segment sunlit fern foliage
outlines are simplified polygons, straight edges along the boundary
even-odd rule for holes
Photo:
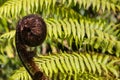
[[[12,49],[14,45],[15,48],[15,41],[14,37],[15,35],[15,31],[10,31],[12,32],[4,33],[4,34],[0,36],[0,53],[4,54],[5,51],[9,57],[13,57],[14,53],[13,55],[14,51],[13,49]]]
[[[7,22],[5,18],[1,18],[3,19],[0,19],[0,34],[4,33],[5,32],[9,32],[8,26]],[[4,27],[4,28],[3,29],[3,27]]]
[[[46,74],[48,76],[52,78],[55,80],[59,73],[59,78],[63,78],[66,79],[66,77],[72,79],[89,79],[87,78],[96,79],[105,79],[120,78],[119,74],[120,72],[119,67],[120,69],[120,58],[119,60],[120,54],[120,23],[115,23],[108,20],[99,19],[95,16],[98,15],[107,14],[107,13],[116,14],[120,12],[120,1],[118,0],[6,0],[4,1],[0,0],[0,36],[0,55],[6,53],[8,57],[13,57],[13,53],[16,53],[15,46],[15,42],[14,38],[15,32],[15,28],[18,20],[22,17],[28,14],[34,14],[36,13],[41,15],[44,19],[47,25],[47,30],[48,28],[47,35],[48,33],[46,40],[43,44],[49,44],[51,49],[52,49],[52,52],[48,51],[50,53],[54,52],[59,53],[55,55],[43,56],[41,55],[35,58],[35,62],[39,65]],[[27,73],[23,68],[21,68],[11,77],[15,79],[17,75],[18,79],[19,80],[23,79],[24,80],[29,80],[30,78]],[[62,47],[66,47],[68,50],[64,53],[58,54],[61,52],[60,51],[64,52],[65,50],[61,49],[59,46],[61,43]],[[93,15],[91,15],[94,17],[89,17],[91,13],[88,12],[92,10]],[[48,64],[48,61],[53,61],[53,63]],[[83,53],[78,54],[79,51],[82,51]],[[89,54],[87,53],[92,53],[90,52],[94,52],[94,54]],[[72,54],[66,54],[70,52],[72,52]],[[53,67],[49,66],[51,64],[53,64]],[[57,62],[56,61],[61,64],[56,64]],[[54,66],[55,70],[52,70]],[[71,74],[67,73],[70,72]],[[57,72],[60,71],[60,73]],[[119,58],[114,58],[117,57]],[[43,59],[38,59],[41,58]],[[48,66],[46,67],[47,64]],[[80,73],[79,75],[77,74]]]
[[[4,16],[6,17],[11,16],[15,17],[13,16],[19,16],[19,14],[26,13],[33,13],[39,11],[39,12],[43,11],[41,12],[47,12],[45,11],[49,12],[53,9],[50,8],[54,8],[56,4],[65,5],[63,6],[70,7],[78,5],[79,8],[84,7],[82,8],[89,9],[87,8],[92,7],[93,10],[99,11],[101,8],[103,12],[107,9],[107,11],[111,12],[109,11],[113,10],[111,11],[115,12],[120,10],[120,7],[119,0],[86,0],[88,1],[84,0],[48,0],[50,1],[43,0],[39,1],[41,0],[29,0],[31,1],[25,0],[8,0],[0,7],[1,13],[0,11],[0,16]]]
[[[97,79],[101,80],[108,79],[117,79],[120,75],[119,71],[120,71],[119,65],[116,63],[120,62],[120,59],[118,59],[114,57],[107,55],[102,55],[97,53],[95,54],[81,53],[77,53],[75,52],[71,54],[61,53],[59,55],[57,54],[46,56],[39,55],[39,56],[34,59],[34,60],[39,67],[41,68],[44,73],[52,79],[50,80],[72,80],[89,79],[93,79],[91,80]],[[17,80],[29,80],[30,78],[28,74],[24,68],[21,68],[15,72],[17,73],[15,74],[11,77],[11,80],[12,80],[16,77]],[[20,77],[17,77],[18,76]]]
[[[107,24],[103,22],[101,21],[94,21],[94,22],[90,20],[84,19],[81,18],[80,20],[74,19],[73,18],[67,19],[66,18],[62,20],[60,19],[56,20],[56,19],[49,18],[51,19],[45,19],[46,23],[48,27],[47,30],[48,28],[48,38],[50,37],[51,39],[56,40],[57,40],[62,43],[62,39],[66,39],[68,43],[69,46],[72,47],[72,44],[74,40],[75,44],[78,48],[79,49],[83,47],[84,48],[87,47],[85,48],[92,47],[90,48],[101,50],[102,53],[107,52],[111,54],[114,54],[119,57],[120,55],[120,41],[118,41],[117,35],[118,35],[120,30],[116,29],[115,24],[114,26],[111,22],[111,24]],[[6,44],[8,41],[8,44],[10,40],[14,39],[15,31],[11,31],[11,32],[4,34],[0,37],[1,41],[1,51],[3,52],[2,48],[5,48],[2,45]],[[89,45],[84,47],[83,46],[85,45]],[[7,39],[7,41],[4,40]],[[89,48],[88,50],[90,50]],[[107,25],[107,28],[106,26]],[[14,42],[13,43],[14,45]]]

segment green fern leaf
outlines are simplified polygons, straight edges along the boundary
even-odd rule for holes
[[[60,80],[62,79],[66,80],[70,79],[68,80],[74,79],[72,80],[77,80],[81,78],[82,79],[86,79],[86,77],[93,79],[95,78],[98,79],[100,78],[105,79],[114,79],[115,76],[117,80],[118,78],[119,80],[119,74],[120,70],[117,68],[115,68],[117,67],[119,67],[120,63],[119,65],[120,59],[116,58],[111,57],[113,56],[103,55],[99,55],[98,53],[94,54],[82,53],[79,54],[74,52],[75,53],[69,54],[65,53],[57,54],[53,54],[45,56],[41,55],[37,56],[39,57],[34,58],[35,63],[40,66],[38,67],[49,77],[54,80],[56,79]],[[18,76],[18,80],[24,80],[26,78],[28,80],[29,77],[25,70],[23,72],[23,67],[22,70],[20,70],[16,71],[16,72],[11,78],[15,79],[13,78],[17,76]],[[89,75],[89,76],[87,75],[88,73]],[[113,67],[115,66],[117,66],[115,67]]]

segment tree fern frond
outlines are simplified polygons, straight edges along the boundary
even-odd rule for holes
[[[7,0],[2,1],[4,0],[0,0],[0,6],[6,2]]]
[[[68,77],[71,80],[71,79],[76,80],[82,79],[86,79],[86,77],[87,77],[91,79],[96,79],[94,78],[99,79],[119,79],[120,75],[119,77],[120,73],[119,75],[120,69],[119,70],[120,63],[119,65],[120,59],[107,55],[102,55],[95,53],[97,54],[80,53],[73,52],[72,54],[63,53],[59,54],[51,54],[47,56],[39,55],[38,57],[34,58],[34,60],[41,70],[48,76],[52,79],[58,80],[65,79],[63,80],[68,80]],[[15,77],[17,75],[19,75],[23,73],[21,70],[20,73],[16,73],[12,76]],[[22,77],[23,75],[25,78],[25,71],[24,74],[20,76]]]
[[[99,49],[103,52],[101,53],[107,52],[111,54],[115,54],[118,58],[120,55],[120,50],[118,49],[120,45],[120,41],[116,41],[112,40],[104,39],[96,37],[94,37],[90,40],[85,40],[85,41],[86,44],[90,44],[92,46],[96,49]]]
[[[21,69],[16,70],[14,75],[11,77],[10,76],[10,80],[32,80],[27,71],[26,71],[24,67],[19,68]]]
[[[4,32],[9,32],[7,20],[4,18],[1,19],[0,17],[0,34]]]
[[[61,3],[65,4],[63,5],[67,4],[68,7],[73,5],[76,6],[74,5],[79,4],[79,7],[83,7],[88,9],[91,5],[93,9],[97,11],[99,11],[101,8],[104,13],[105,9],[106,9],[110,12],[112,9],[115,12],[118,10],[116,9],[120,10],[120,5],[113,3],[108,0],[104,1],[105,0],[100,1],[102,0],[87,0],[89,1],[81,0],[77,0],[79,1],[73,0],[63,0],[65,1],[59,0],[61,1],[53,0],[48,0],[50,1],[42,0],[29,0],[31,1],[25,0],[10,0],[6,1],[2,6],[0,6],[1,13],[0,11],[0,17],[8,17],[12,16],[15,17],[21,14],[23,15],[37,12],[45,12],[46,14],[50,12],[50,10],[51,10],[57,6],[54,5],[57,5]],[[102,7],[101,5],[102,3]]]
[[[12,53],[14,53],[13,48],[13,44],[15,47],[15,38],[14,40],[15,34],[15,30],[13,30],[13,31],[6,33],[0,36],[0,53],[2,53],[2,55],[5,51],[6,53],[9,57],[13,57],[14,54]]]
[[[89,0],[87,1],[83,0],[79,0],[81,1],[78,0],[79,5],[81,8],[82,6],[87,9],[91,6],[92,6],[92,9],[98,11],[99,11],[101,8],[104,13],[106,9],[109,13],[112,9],[113,12],[116,12],[117,9],[120,10],[120,5],[116,3],[116,4],[112,2],[109,0]],[[117,2],[117,1],[116,0],[116,2]],[[101,5],[102,5],[102,6],[101,7]]]
[[[16,21],[22,17],[23,16],[30,14],[39,14],[43,17],[45,22],[47,26],[47,37],[45,42],[41,45],[37,47],[33,48],[34,47],[27,48],[27,50],[33,50],[34,48],[36,54],[40,54],[34,57],[34,61],[45,74],[53,80],[90,80],[88,79],[95,80],[113,79],[116,80],[120,79],[120,30],[119,25],[120,0],[0,0],[0,55],[5,54],[4,56],[10,57],[14,57],[14,53],[16,53],[15,44],[15,30],[10,30],[16,27]],[[14,80],[14,79],[21,80],[32,80],[28,73],[27,72],[24,68],[20,68],[19,70],[15,71],[15,74],[9,79]],[[97,20],[101,17],[106,20],[106,16],[107,17],[107,21],[102,20]],[[50,53],[45,56],[44,55],[38,53]],[[109,18],[109,15],[113,15],[111,16]],[[115,22],[110,22],[110,21],[114,21]],[[89,16],[91,17],[86,17]]]
[[[5,16],[3,17],[17,16],[21,13],[24,15],[27,14],[33,13],[38,11],[42,11],[47,9],[51,9],[49,8],[53,6],[54,8],[54,6],[57,1],[55,0],[45,1],[47,0],[29,0],[31,1],[25,0],[16,0],[18,1],[14,0],[9,0],[5,2],[0,8],[1,12],[0,13],[1,17]]]
[[[59,17],[65,17],[72,16],[70,17],[74,16],[78,17],[78,15],[76,15],[76,14],[72,9],[68,10],[66,9],[69,9],[57,4],[58,1],[54,0],[47,1],[45,0],[40,0],[42,1],[38,0],[33,0],[29,1],[25,0],[17,0],[19,1],[13,0],[9,0],[0,7],[1,12],[0,13],[0,17],[8,17],[6,18],[11,17],[17,17],[19,14],[19,16],[21,15],[23,16],[27,14],[35,13],[38,12],[36,13],[41,13],[41,15],[45,17],[52,16],[56,16],[54,15],[55,13],[57,17],[59,14]]]
[[[70,46],[70,48],[73,42],[73,40],[76,44],[76,46],[81,45],[79,46],[87,45],[91,45],[92,48],[93,46],[93,48],[101,50],[101,52],[106,53],[104,52],[109,52],[109,53],[117,55],[115,56],[120,56],[120,50],[118,49],[120,44],[120,43],[117,38],[116,36],[119,32],[112,24],[110,24],[106,27],[107,24],[106,24],[102,22],[93,21],[93,22],[90,20],[82,19],[82,17],[79,21],[75,19],[67,19],[59,20],[49,19],[45,20],[48,26],[48,36],[52,38],[59,39],[57,38],[64,39],[68,39],[68,42]],[[117,31],[117,34],[116,33]]]
[[[55,39],[67,39],[68,42],[70,47],[72,47],[72,43],[75,42],[76,46],[80,45],[81,46],[77,48],[79,49],[80,48],[85,49],[83,48],[87,48],[87,46],[85,47],[82,46],[87,45],[91,45],[89,46],[95,49],[100,50],[102,50],[100,51],[104,53],[107,52],[111,54],[114,54],[119,57],[120,55],[120,49],[119,51],[120,42],[118,41],[116,36],[118,33],[118,31],[116,35],[116,33],[117,29],[115,28],[113,24],[106,25],[108,24],[104,23],[100,21],[94,21],[94,20],[92,21],[88,19],[81,18],[80,20],[72,19],[73,18],[68,19],[70,18],[66,18],[62,20],[61,19],[55,20],[57,19],[45,19],[47,25],[48,31],[48,37]],[[12,35],[13,38],[14,34],[14,32]],[[107,25],[107,28],[106,26]]]
[[[49,26],[53,27],[49,30],[51,31],[52,28],[56,30],[55,32],[57,33],[53,33],[54,37],[56,34],[59,34],[60,37],[62,34],[62,28],[65,34],[65,36],[69,35],[70,37],[71,33],[75,38],[76,35],[80,36],[80,30],[83,31],[83,34],[86,32],[88,39],[90,36],[89,28],[91,30],[95,30],[97,36],[99,36],[104,37],[104,35],[99,34],[102,33],[106,35],[108,35],[105,37],[108,38],[109,39],[107,36],[111,35],[110,36],[112,37],[110,37],[111,39],[116,40],[117,40],[116,37],[119,32],[119,29],[116,29],[116,27],[114,27],[115,25],[111,23],[109,24],[108,24],[105,22],[100,21],[90,20],[86,18],[80,18],[79,21],[76,19],[70,18],[66,18],[62,20],[60,19],[55,20],[57,19],[45,19],[45,20],[47,24],[49,29]],[[58,26],[57,28],[59,29],[55,29],[56,26]],[[52,33],[48,34],[50,35]],[[83,26],[83,30],[82,28]],[[76,33],[77,32],[79,33]]]
[[[106,9],[109,13],[112,9],[113,12],[116,12],[118,8],[119,11],[120,9],[120,3],[119,5],[120,2],[116,0],[114,2],[111,0],[86,0],[88,1],[84,0],[68,0],[66,1],[61,1],[63,4],[68,3],[66,4],[69,8],[69,6],[74,6],[72,5],[76,6],[74,5],[79,4],[79,8],[84,7],[82,8],[89,9],[92,5],[92,9],[97,11],[97,12],[101,9],[104,13]],[[102,6],[101,7],[101,5],[102,5]]]
[[[15,30],[13,30],[0,36],[0,39],[10,39],[14,37],[15,35]]]
[[[118,71],[119,67],[115,68],[116,67],[110,67],[113,66],[119,66],[114,64],[117,62],[119,63],[120,62],[119,58],[117,61],[115,58],[115,60],[110,57],[111,56],[105,55],[101,55],[95,54],[89,55],[91,54],[87,54],[83,53],[85,54],[80,53],[80,54],[75,53],[71,54],[67,54],[61,53],[63,54],[56,55],[44,56],[40,56],[37,58],[35,58],[36,65],[37,63],[43,70],[47,75],[53,75],[49,77],[53,77],[54,74],[58,74],[58,72],[62,72],[62,74],[66,74],[70,76],[72,76],[74,74],[80,74],[82,70],[82,72],[83,74],[86,70],[89,74],[90,73],[96,74],[98,71],[99,75],[109,75],[109,73],[115,75],[113,76],[119,77],[119,73]],[[50,66],[51,64],[51,67],[47,67],[48,66],[48,62]],[[51,68],[52,72],[48,70],[50,70],[50,69]],[[111,69],[108,68],[113,68]],[[39,60],[40,59],[42,60]],[[71,71],[73,72],[70,72]]]

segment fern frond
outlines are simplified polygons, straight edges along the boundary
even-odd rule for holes
[[[21,69],[16,70],[14,75],[12,77],[11,76],[9,80],[32,80],[28,73],[25,69],[24,67],[19,68]]]
[[[53,16],[55,17],[59,15],[59,17],[66,17],[70,16],[68,17],[76,16],[76,12],[75,14],[74,10],[70,9],[71,10],[66,10],[69,9],[64,7],[60,5],[58,5],[57,2],[59,1],[53,0],[48,1],[44,0],[29,0],[31,1],[25,0],[17,0],[19,1],[13,0],[9,0],[0,7],[1,12],[0,13],[0,17],[8,17],[6,18],[11,17],[16,17],[21,15],[23,16],[27,14],[35,13],[39,13],[44,17]],[[55,13],[56,15],[56,16],[54,15]],[[55,5],[57,4],[57,6]]]
[[[86,70],[88,73],[92,73],[94,74],[98,73],[100,76],[103,75],[107,75],[112,74],[118,78],[119,76],[118,67],[116,68],[114,67],[119,65],[114,65],[117,61],[119,64],[120,60],[119,59],[115,60],[111,58],[109,57],[111,56],[105,55],[101,55],[95,54],[89,55],[91,54],[87,54],[83,53],[85,54],[79,53],[81,54],[74,53],[70,54],[63,53],[61,54],[57,55],[41,56],[37,57],[39,58],[35,58],[36,65],[37,63],[41,69],[42,67],[42,69],[46,74],[47,75],[52,78],[55,73],[56,77],[60,71],[62,74],[66,74],[72,77],[73,75],[78,74],[84,73]],[[47,67],[48,66],[50,67]],[[66,77],[67,79],[67,76]]]
[[[7,17],[14,16],[15,17],[19,15],[20,13],[24,15],[27,14],[34,13],[34,12],[46,10],[47,8],[51,9],[50,8],[52,5],[54,7],[56,0],[52,0],[48,1],[44,0],[29,0],[31,1],[25,0],[16,0],[18,1],[14,0],[9,0],[5,2],[0,8],[1,12],[0,13],[1,18],[3,16]]]
[[[73,52],[72,54],[63,53],[59,54],[51,54],[47,56],[39,55],[38,57],[34,58],[34,60],[41,70],[48,76],[53,80],[53,79],[56,80],[56,79],[59,80],[69,80],[67,79],[71,80],[72,78],[72,80],[87,79],[116,79],[114,78],[118,79],[120,78],[119,74],[120,70],[119,68],[120,64],[119,65],[120,59],[110,56],[106,55],[102,55],[95,53],[97,54],[80,53]],[[19,75],[23,73],[21,70],[20,73],[16,73],[12,76],[15,77],[17,75]],[[28,77],[28,75],[21,75],[21,77],[26,77],[24,76]]]
[[[0,36],[0,53],[4,54],[5,51],[6,53],[9,57],[13,57],[14,54],[12,53],[14,53],[13,48],[13,44],[15,47],[15,38],[14,40],[15,36],[15,30],[12,31],[7,33],[4,33],[4,34]]]
[[[113,10],[113,12],[116,12],[118,10],[119,12],[120,8],[120,5],[116,4],[118,3],[112,3],[111,1],[107,0],[106,1],[102,0],[103,1],[99,0],[87,0],[89,1],[83,0],[59,0],[61,1],[55,0],[48,0],[50,1],[44,0],[29,0],[31,1],[25,0],[10,0],[6,1],[1,7],[0,5],[0,17],[8,17],[12,16],[15,17],[21,14],[24,15],[32,13],[41,12],[45,12],[46,14],[50,12],[50,10],[51,10],[57,6],[54,6],[62,3],[63,5],[67,5],[67,7],[69,7],[73,5],[76,6],[74,5],[79,4],[79,7],[83,7],[87,9],[91,6],[92,6],[93,10],[99,11],[101,8],[103,12],[107,9],[107,11],[111,12],[109,11]]]
[[[67,39],[70,46],[71,48],[72,43],[75,42],[76,46],[80,45],[81,46],[80,48],[84,45],[91,45],[92,48],[93,46],[93,48],[101,50],[101,52],[108,52],[112,54],[114,54],[119,57],[120,56],[120,52],[119,48],[120,44],[120,40],[119,42],[116,36],[119,32],[119,30],[118,30],[114,27],[112,23],[108,25],[105,23],[98,21],[92,21],[88,19],[81,18],[79,21],[75,19],[71,19],[71,18],[69,19],[62,19],[64,20],[58,19],[59,20],[53,19],[49,19],[45,20],[47,24],[48,28],[48,34],[50,38],[52,38],[59,39],[57,38],[63,39]]]
[[[91,7],[92,7],[92,9],[97,11],[98,12],[100,10],[102,10],[104,13],[106,9],[109,13],[112,9],[113,12],[116,12],[118,10],[119,12],[120,8],[120,2],[116,0],[115,1],[109,0],[60,0],[62,1],[58,1],[60,2],[68,7],[74,6],[78,4],[80,9],[82,6],[83,8],[88,9]]]
[[[5,33],[4,34],[0,36],[0,39],[8,39],[8,40],[12,39],[15,35],[15,30],[12,30],[12,31]]]
[[[118,8],[119,11],[120,9],[120,5],[116,3],[114,3],[118,1],[116,0],[113,4],[112,0],[86,0],[88,1],[84,0],[78,0],[79,7],[83,7],[87,9],[91,6],[92,6],[92,9],[98,11],[99,11],[101,8],[104,13],[106,9],[109,13],[112,9],[113,12],[116,12]]]
[[[120,41],[118,41],[117,37],[116,37],[119,32],[119,30],[114,27],[114,25],[112,23],[108,25],[106,23],[99,21],[94,21],[94,20],[92,21],[88,19],[82,18],[80,18],[80,20],[70,18],[66,18],[62,20],[61,19],[55,20],[57,19],[45,19],[46,25],[47,23],[48,34],[48,38],[59,40],[57,39],[66,39],[68,42],[70,47],[72,47],[72,43],[75,42],[76,46],[79,46],[78,49],[81,48],[83,49],[88,47],[88,46],[84,47],[84,45],[90,45],[90,47],[95,48],[93,49],[101,50],[102,53],[109,52],[107,53],[114,54],[119,57],[120,55]],[[15,32],[11,34],[13,38]],[[8,34],[10,35],[9,32]],[[4,34],[3,36],[5,36]],[[4,42],[4,39],[3,40]]]
[[[6,2],[8,0],[0,0],[0,6]]]
[[[9,32],[7,21],[7,20],[3,18],[1,19],[0,17],[0,34],[4,32]]]
[[[49,36],[52,36],[51,33],[52,35],[52,31],[53,33],[53,37],[54,35],[56,37],[57,34],[59,37],[62,35],[62,28],[64,32],[65,37],[66,36],[68,36],[73,35],[74,37],[79,36],[80,39],[80,32],[83,31],[82,33],[84,34],[85,32],[86,32],[88,39],[90,36],[90,34],[89,29],[96,32],[96,36],[99,36],[104,37],[104,35],[110,36],[112,37],[105,37],[108,39],[117,40],[116,37],[119,32],[119,29],[116,29],[116,27],[114,27],[115,25],[111,23],[109,24],[108,24],[105,22],[93,20],[85,18],[82,18],[82,16],[79,20],[71,18],[66,18],[62,20],[63,19],[56,19],[58,20],[54,19],[50,18],[52,19],[45,19],[45,20],[47,24],[49,29],[47,29],[51,31],[50,33],[49,31]],[[93,34],[91,33],[92,34],[91,36],[91,38],[94,33]],[[83,35],[83,36],[84,37],[86,35]],[[50,25],[51,27],[51,28],[49,27]],[[100,34],[103,33],[103,35]],[[57,29],[56,27],[57,25]],[[76,33],[77,32],[79,33]]]

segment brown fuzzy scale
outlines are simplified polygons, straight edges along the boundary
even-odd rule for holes
[[[39,45],[45,40],[46,36],[47,28],[46,30],[46,25],[43,19],[38,15],[32,14],[33,15],[29,15],[24,17],[20,20],[19,21],[17,25],[16,32],[16,46],[18,53],[19,56],[22,62],[26,69],[29,73],[30,75],[33,79],[34,80],[48,80],[48,79],[45,75],[38,67],[33,60],[34,55],[35,57],[35,52],[33,51],[27,51],[27,46],[32,47],[38,46]]]

